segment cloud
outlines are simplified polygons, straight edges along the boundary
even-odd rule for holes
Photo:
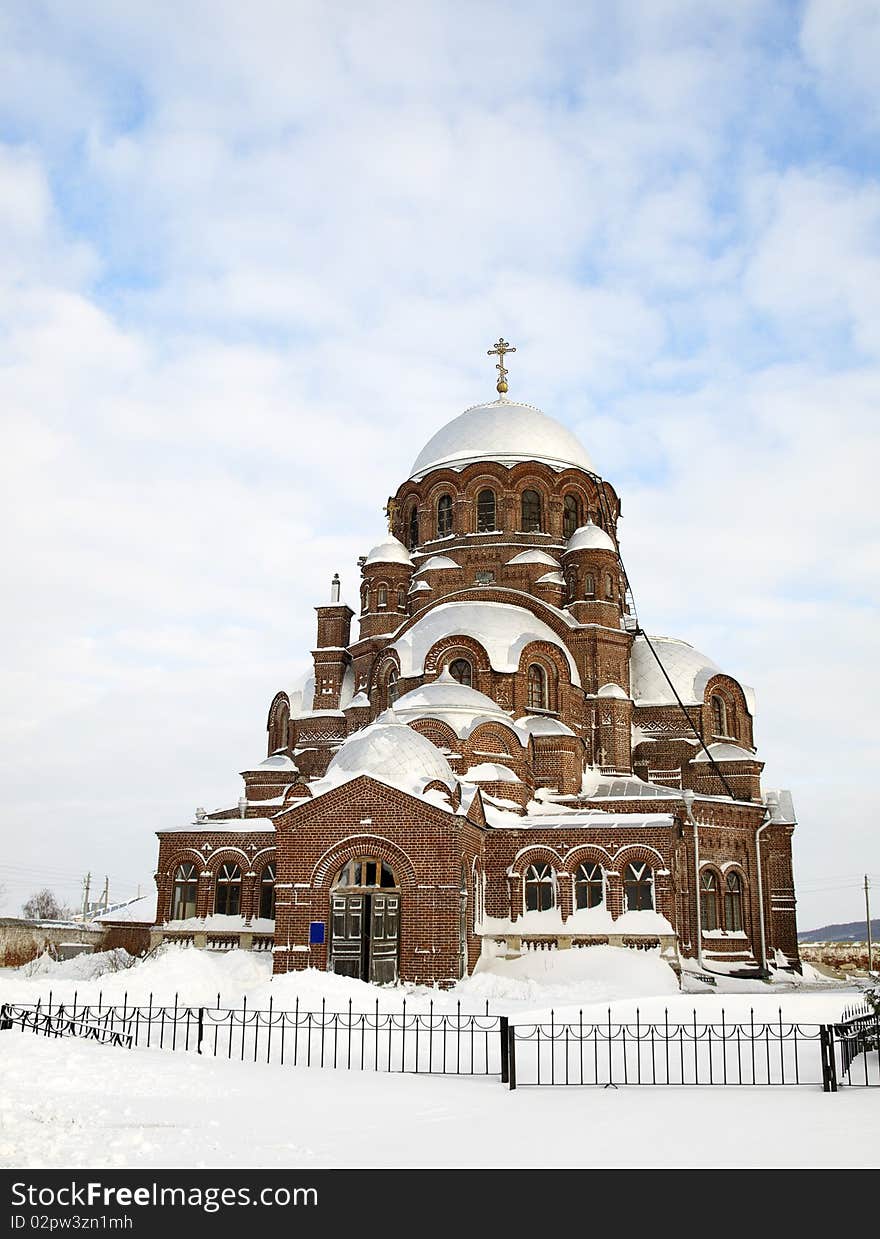
[[[307,665],[316,604],[337,569],[354,595],[357,559],[383,532],[382,507],[431,433],[469,404],[491,394],[494,374],[484,352],[500,330],[516,344],[511,393],[541,405],[576,430],[624,499],[624,551],[645,625],[692,641],[759,690],[758,734],[771,782],[793,787],[802,818],[795,859],[806,886],[827,871],[831,827],[839,871],[880,870],[851,771],[869,768],[877,663],[871,618],[877,599],[876,415],[880,386],[876,300],[880,189],[868,150],[876,116],[872,6],[808,4],[803,19],[756,4],[559,4],[539,18],[531,5],[361,5],[341,24],[328,7],[311,3],[124,5],[94,2],[71,8],[8,4],[0,18],[0,398],[3,414],[4,583],[13,602],[0,616],[6,663],[3,730],[21,853],[14,904],[52,841],[54,864],[74,890],[81,869],[108,870],[118,886],[149,882],[155,857],[151,830],[238,794],[236,772],[261,751],[267,701]],[[803,923],[852,916],[847,892],[803,900]]]

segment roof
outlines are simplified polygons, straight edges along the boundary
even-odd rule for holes
[[[400,563],[410,566],[412,562],[409,552],[401,541],[389,534],[381,543],[371,549],[365,560],[365,566],[375,563]]]
[[[608,533],[589,519],[587,523],[575,530],[568,541],[565,553],[590,549],[600,549],[616,553],[616,545]]]
[[[683,640],[651,635],[650,640],[659,659],[685,705],[699,704],[703,702],[706,685],[715,675],[726,674],[709,658]],[[637,705],[658,704],[676,704],[675,697],[644,636],[639,633],[634,639],[630,656],[631,688],[632,697]],[[754,690],[741,684],[749,711],[754,714],[755,705]]]
[[[342,745],[329,763],[325,778],[331,784],[344,782],[365,773],[408,792],[421,792],[426,782],[438,780],[453,788],[457,780],[445,757],[431,741],[401,723],[389,720],[376,722],[350,736]]]
[[[152,893],[132,899],[122,904],[111,907],[105,912],[89,917],[91,921],[98,923],[109,923],[154,924],[156,919],[157,901],[157,892]]]
[[[696,762],[707,762],[711,759],[717,762],[722,761],[746,761],[755,762],[760,760],[757,754],[745,749],[734,743],[718,741],[708,745],[708,756],[705,749],[702,749],[691,759]]]
[[[442,603],[429,610],[389,646],[396,651],[400,659],[400,673],[403,677],[422,674],[427,653],[437,641],[446,636],[468,636],[479,642],[486,651],[493,669],[500,672],[517,671],[522,650],[534,640],[550,643],[562,651],[568,663],[573,684],[580,685],[580,678],[574,659],[562,640],[548,625],[525,608],[516,605],[491,601]]]
[[[558,569],[560,565],[558,559],[546,552],[536,548],[530,548],[515,555],[510,559],[506,561],[506,566],[522,564],[537,564],[546,565]]]
[[[509,465],[522,461],[539,461],[558,469],[573,466],[592,472],[596,471],[586,451],[572,432],[536,407],[503,398],[473,406],[438,430],[421,451],[413,464],[410,476],[416,480],[435,468],[448,467],[461,468],[470,463],[489,460]]]

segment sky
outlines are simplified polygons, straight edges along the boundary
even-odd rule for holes
[[[471,404],[494,397],[493,340],[511,340],[510,397],[534,403],[572,429],[622,497],[621,545],[645,629],[686,639],[757,693],[756,737],[766,786],[792,788],[799,820],[794,846],[800,928],[863,916],[862,874],[873,874],[880,913],[880,839],[872,800],[878,753],[880,292],[880,9],[874,0],[785,3],[715,0],[369,3],[4,0],[0,8],[0,404],[3,426],[2,740],[5,800],[0,910],[10,915],[42,884],[75,903],[86,871],[117,898],[151,888],[158,830],[238,799],[238,772],[264,755],[267,704],[305,670],[332,573],[357,597],[357,561],[384,533],[382,507],[432,433]]]

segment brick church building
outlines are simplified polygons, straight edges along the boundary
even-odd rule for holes
[[[621,500],[572,433],[537,408],[508,398],[505,342],[498,341],[498,399],[469,408],[430,438],[387,506],[389,533],[360,560],[359,615],[341,601],[338,576],[318,612],[313,667],[303,683],[275,694],[268,711],[267,758],[243,773],[244,792],[237,804],[159,833],[158,920],[152,938],[273,951],[274,972],[316,967],[376,982],[451,983],[473,969],[481,953],[511,958],[530,950],[580,949],[599,943],[661,951],[671,964],[732,973],[799,966],[791,853],[794,818],[790,793],[762,791],[752,691],[683,640],[649,635],[638,624],[618,539]]]

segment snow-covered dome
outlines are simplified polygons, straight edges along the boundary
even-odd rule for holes
[[[564,736],[575,737],[575,732],[568,726],[560,720],[546,716],[535,715],[519,718],[514,725],[517,731],[526,736],[560,735]]]
[[[412,562],[409,552],[401,541],[389,534],[385,540],[370,550],[365,561],[365,566],[375,563],[399,563],[411,566]]]
[[[371,775],[379,780],[410,791],[419,790],[429,781],[438,780],[453,788],[456,778],[446,759],[433,743],[402,723],[381,721],[356,732],[345,741],[330,762],[325,777],[332,782],[342,782],[361,774]]]
[[[667,637],[651,636],[650,641],[684,704],[702,704],[707,682],[722,671],[713,661],[684,641]],[[634,640],[630,656],[631,688],[632,697],[637,705],[654,704],[675,704],[675,697],[644,636],[638,635]],[[754,691],[741,684],[749,711],[754,714]]]
[[[616,552],[616,546],[608,533],[589,519],[587,523],[575,530],[568,541],[565,553],[582,550],[597,549]]]
[[[580,679],[576,664],[564,642],[550,626],[525,608],[512,604],[482,601],[442,603],[431,609],[389,646],[397,652],[400,660],[400,674],[404,677],[423,674],[425,657],[438,640],[448,636],[468,636],[479,642],[486,651],[493,669],[500,672],[515,672],[519,666],[520,655],[525,647],[535,641],[546,642],[555,646],[561,651],[569,666],[572,684],[580,686]]]
[[[293,773],[297,773],[298,769],[296,765],[288,755],[282,752],[276,752],[263,760],[251,769],[259,771],[271,771],[275,770]]]
[[[736,744],[728,742],[716,742],[708,745],[708,754],[703,748],[691,759],[696,762],[708,762],[712,760],[719,762],[735,761],[739,762],[748,761],[752,762],[760,760],[756,754]]]
[[[540,461],[558,469],[573,466],[592,472],[596,471],[586,451],[572,432],[534,406],[503,398],[473,406],[444,426],[429,440],[414,462],[410,476],[418,479],[431,470],[442,466],[460,468],[472,462],[490,460],[508,464],[524,461]]]
[[[469,733],[473,725],[488,721],[496,721],[510,725],[510,716],[490,697],[453,679],[447,667],[435,681],[412,690],[398,698],[382,716],[405,722],[428,717],[447,722],[460,737]]]
[[[603,685],[598,689],[597,696],[605,698],[613,698],[623,700],[629,700],[626,692],[617,684],[609,682]]]

